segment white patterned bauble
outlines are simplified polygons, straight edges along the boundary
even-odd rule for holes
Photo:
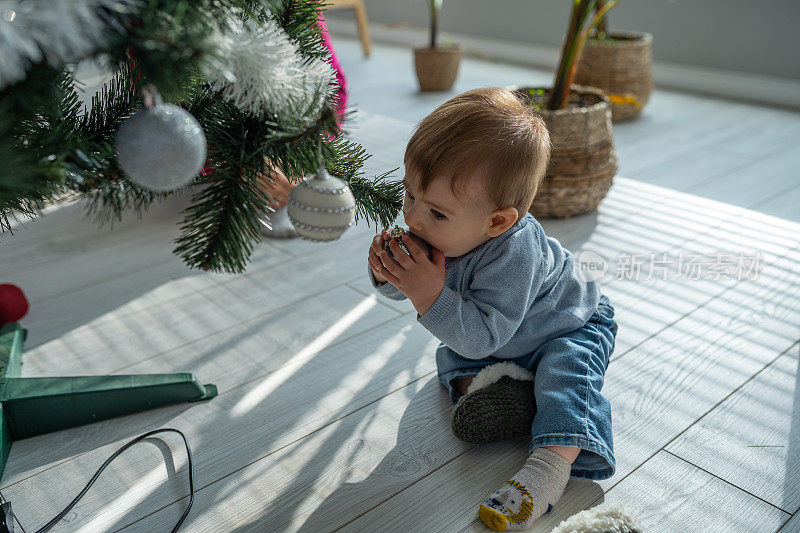
[[[350,227],[354,225],[356,207],[354,197],[346,182],[328,173],[322,165],[315,175],[307,178],[291,190],[287,207],[287,213],[299,237],[308,240],[322,242],[336,240]]]
[[[203,167],[206,157],[206,139],[202,128],[196,119],[187,111],[176,105],[159,103],[156,105],[143,107],[124,122],[120,128],[115,143],[119,166],[130,179],[145,188],[161,192],[170,191],[188,184],[195,178]]]

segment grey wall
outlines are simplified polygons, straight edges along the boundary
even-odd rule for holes
[[[800,0],[622,0],[609,13],[610,28],[637,30],[652,33],[654,37],[653,54],[654,60],[796,79],[800,79],[800,55],[798,51],[797,28],[800,23]],[[440,20],[441,31],[546,45],[559,46],[566,31],[571,4],[571,0],[444,0]],[[428,27],[428,13],[426,0],[364,0],[370,21],[381,23],[405,22],[413,26]],[[331,11],[327,16],[353,19],[352,10]]]

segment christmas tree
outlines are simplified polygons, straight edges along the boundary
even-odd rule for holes
[[[0,5],[0,155],[5,167],[0,175],[0,229],[8,235],[13,217],[35,218],[45,204],[78,195],[98,224],[114,223],[130,208],[140,215],[152,204],[174,193],[176,185],[191,187],[191,205],[185,210],[174,252],[190,267],[209,271],[242,272],[259,237],[266,204],[273,200],[263,186],[265,162],[274,163],[294,184],[323,167],[346,183],[355,201],[355,222],[360,217],[385,227],[390,225],[402,206],[402,183],[388,180],[389,172],[368,180],[361,169],[369,156],[359,144],[343,138],[337,114],[336,82],[317,21],[324,0],[13,0]],[[113,74],[87,106],[80,102],[75,83],[75,66],[82,60],[101,61]]]

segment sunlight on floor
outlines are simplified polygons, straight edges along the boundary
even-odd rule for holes
[[[318,352],[326,347],[362,317],[378,303],[375,294],[363,299],[363,300],[329,328],[291,358],[278,370],[266,376],[263,382],[241,399],[234,407],[231,413],[232,417],[237,418],[242,416],[250,411],[279,386],[301,368],[297,363],[305,359],[311,354]]]
[[[138,506],[165,483],[164,465],[160,464],[139,479],[135,483],[114,499],[108,503],[103,505],[102,512],[77,530],[78,533],[89,533],[112,530],[117,521],[128,513],[131,508]],[[179,471],[183,466],[185,462],[179,454],[175,454],[174,471]]]

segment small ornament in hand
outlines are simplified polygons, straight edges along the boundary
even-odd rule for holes
[[[408,232],[396,225],[393,229],[386,231],[389,231],[391,239],[385,241],[383,245],[383,249],[386,250],[393,259],[397,260],[390,248],[390,240],[395,240],[398,245],[403,251],[409,255],[412,255],[402,242],[402,237],[407,234],[419,246],[425,251],[428,258],[432,260],[432,247],[427,241],[410,232]]]
[[[396,227],[388,235],[384,234],[388,240],[383,243],[379,256],[382,266],[379,270],[381,276],[403,293],[412,303],[420,316],[424,315],[434,304],[440,296],[445,283],[445,260],[443,252],[433,247],[417,236]],[[385,248],[388,242],[389,248]]]

